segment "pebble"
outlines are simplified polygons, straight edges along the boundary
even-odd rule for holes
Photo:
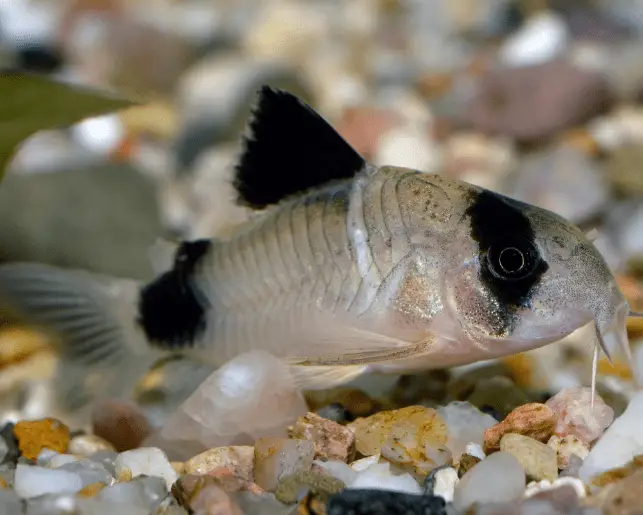
[[[407,124],[389,129],[380,136],[376,151],[372,158],[374,164],[380,166],[384,165],[405,167],[423,171],[427,173],[433,173],[440,169],[442,161],[441,148],[428,137],[428,127],[420,124],[407,123]]]
[[[470,455],[476,457],[481,460],[486,456],[481,444],[475,443],[470,441],[465,448],[465,452]]]
[[[117,476],[121,482],[125,478],[132,478],[142,475],[146,475],[156,477],[162,477],[166,482],[168,490],[177,479],[177,475],[163,451],[157,448],[146,447],[123,452],[118,455],[115,461],[115,468]]]
[[[211,449],[190,459],[185,462],[185,473],[199,475],[210,474],[221,468],[227,468],[233,471],[234,475],[248,482],[252,482],[253,478],[254,458],[255,449],[251,446],[230,446]]]
[[[633,474],[612,485],[606,490],[604,499],[601,508],[604,515],[632,515],[640,512],[643,501],[643,470],[639,470]]]
[[[448,428],[448,433],[447,446],[452,453],[454,460],[458,460],[463,453],[467,451],[467,446],[472,443],[482,445],[484,441],[484,431],[497,423],[496,419],[490,415],[483,413],[470,403],[465,401],[454,401],[445,406],[439,407],[438,412],[444,420]]]
[[[500,441],[503,436],[508,433],[516,433],[531,437],[539,441],[547,441],[553,434],[557,419],[556,415],[547,405],[538,403],[529,403],[515,409],[501,422],[489,428],[485,432],[484,451],[487,453],[500,449]]]
[[[525,472],[517,459],[511,454],[504,452],[496,452],[483,460],[467,472],[460,480],[455,488],[453,504],[457,510],[465,510],[477,502],[483,503],[492,502],[509,502],[520,498],[523,494],[526,484]]]
[[[589,155],[568,145],[560,145],[533,154],[524,158],[509,181],[506,181],[503,193],[517,200],[533,204],[551,211],[572,221],[579,222],[590,218],[606,206],[609,199],[608,183],[605,178],[605,171],[602,164]]]
[[[347,485],[347,488],[361,489],[370,488],[416,494],[422,493],[422,489],[416,479],[408,473],[394,474],[392,470],[390,462],[381,462],[373,465],[359,472],[356,478],[351,485]]]
[[[415,431],[415,442],[429,442],[436,448],[441,444],[446,444],[447,438],[447,425],[435,409],[418,406],[410,406],[398,410],[382,411],[365,418],[359,418],[348,425],[355,433],[357,452],[364,456],[379,454],[389,435],[393,426],[401,422],[405,423],[405,429]]]
[[[378,454],[353,461],[350,465],[351,469],[352,469],[358,472],[362,471],[366,469],[375,464],[379,463],[381,460],[381,456],[378,452]]]
[[[460,478],[474,466],[482,460],[483,458],[469,454],[464,453],[460,458],[458,465],[458,474]]]
[[[559,477],[571,477],[578,478],[580,470],[583,464],[583,458],[580,457],[574,454],[572,454],[569,458],[567,466],[559,472]]]
[[[352,422],[357,417],[366,417],[382,409],[378,402],[372,398],[361,389],[340,387],[329,390],[314,390],[306,392],[306,401],[315,412],[320,408],[329,404],[342,405],[348,417]]]
[[[637,164],[643,156],[643,146],[640,142],[637,144],[629,144],[623,145],[611,152],[606,165],[606,171],[611,183],[616,190],[631,196],[643,196],[643,180],[640,176]]]
[[[2,438],[0,438],[0,464],[5,462],[5,460],[7,457],[9,453],[9,447],[5,440]]]
[[[437,471],[434,476],[434,487],[433,485],[432,495],[439,496],[445,499],[447,503],[453,501],[455,487],[459,481],[459,476],[455,469],[451,467],[445,467]]]
[[[109,473],[103,465],[88,459],[83,459],[81,460],[64,464],[57,468],[59,470],[64,470],[78,474],[82,481],[84,487],[96,482],[104,483],[108,485],[114,481],[114,477]]]
[[[395,492],[374,490],[345,490],[330,497],[326,515],[447,515],[444,499],[437,496],[411,495]]]
[[[97,495],[97,499],[106,502],[121,504],[131,505],[152,510],[159,506],[168,493],[166,482],[161,477],[139,477],[127,482],[116,483],[101,490]]]
[[[595,444],[584,461],[579,473],[580,478],[589,483],[592,477],[611,469],[622,466],[638,455],[643,454],[643,433],[639,430],[643,423],[643,391],[634,395],[624,413],[616,419]]]
[[[528,484],[525,493],[525,497],[531,497],[542,492],[553,490],[565,486],[569,486],[573,488],[579,498],[584,498],[587,494],[584,483],[579,478],[565,477],[559,477],[552,482],[547,480],[542,480]]]
[[[81,477],[76,473],[58,469],[50,469],[42,467],[22,464],[17,464],[14,482],[14,487],[17,494],[22,498],[28,498],[35,497],[46,494],[76,493],[84,487]]]
[[[143,441],[150,433],[151,429],[145,416],[135,402],[119,399],[109,399],[98,404],[94,410],[92,417],[92,430],[93,434],[107,441],[119,452],[127,451],[139,447]]]
[[[564,469],[569,465],[570,457],[575,455],[582,459],[585,459],[589,453],[589,444],[572,435],[562,437],[555,435],[553,435],[546,444],[556,452],[558,467],[560,469]]]
[[[78,495],[82,497],[94,497],[102,490],[107,486],[105,483],[99,482],[95,482],[97,483],[92,483],[86,486],[78,492],[77,496]]]
[[[187,442],[197,442],[206,449],[230,445],[252,445],[256,439],[266,436],[286,436],[287,427],[295,423],[298,417],[308,412],[306,403],[291,374],[287,364],[267,352],[257,350],[242,354],[229,361],[210,375],[183,403],[162,429],[161,436],[167,440],[176,442],[179,448]],[[172,459],[188,459],[176,456]]]
[[[115,465],[115,461],[118,455],[115,451],[98,451],[90,456],[91,460],[96,462],[102,464],[109,473],[116,477]]]
[[[563,18],[554,12],[548,11],[543,11],[528,18],[521,28],[506,39],[499,51],[499,57],[506,64],[512,66],[527,66],[545,63],[559,56],[566,50],[570,37],[569,29]]]
[[[179,478],[172,487],[171,491],[174,497],[178,500],[181,505],[189,506],[193,498],[199,491],[209,484],[219,484],[217,479],[209,475],[196,475],[188,474]]]
[[[115,451],[114,446],[106,440],[96,435],[87,434],[73,437],[69,442],[68,453],[89,457],[99,451]]]
[[[602,73],[584,69],[558,59],[543,64],[513,68],[494,68],[484,74],[481,78],[478,94],[473,100],[466,114],[470,128],[489,134],[503,135],[525,143],[546,140],[567,128],[582,124],[605,111],[611,105],[612,99],[607,79]]]
[[[577,387],[563,390],[548,400],[546,404],[557,414],[558,419],[555,431],[558,436],[574,435],[585,442],[591,443],[597,439],[614,420],[614,411],[610,406],[606,405],[602,398],[596,394],[593,412],[591,406],[591,389],[587,387]]]
[[[244,515],[244,513],[232,497],[221,487],[214,483],[209,483],[196,492],[189,505],[190,511],[195,515]]]
[[[0,489],[0,512],[4,515],[21,515],[24,511],[21,500],[18,496],[15,491],[7,489]]]
[[[11,463],[15,463],[20,455],[20,452],[17,439],[14,433],[14,423],[7,423],[0,430],[0,440],[6,445],[7,449],[3,458],[0,462],[0,464]]]
[[[344,423],[353,420],[350,414],[346,408],[339,403],[332,403],[317,409],[316,414],[325,419],[340,423]]]
[[[323,468],[334,477],[340,480],[345,484],[348,485],[352,484],[357,477],[357,471],[347,464],[342,461],[323,461],[315,460],[312,466],[319,466]]]
[[[289,429],[288,434],[290,438],[299,439],[304,439],[312,441],[315,447],[315,459],[327,460],[352,461],[355,455],[355,433],[349,428],[330,420],[325,419],[314,413],[310,412],[299,418],[294,426]]]
[[[481,410],[490,409],[495,413],[500,414],[500,418],[505,416],[514,409],[530,402],[530,400],[526,393],[513,382],[510,378],[502,376],[484,378],[476,382],[473,391],[466,399],[469,403]]]
[[[364,107],[352,107],[344,110],[342,118],[338,122],[337,129],[340,135],[358,152],[366,156],[373,156],[377,150],[377,143],[380,137],[397,125],[400,121],[394,112],[388,110],[376,109]]]
[[[507,452],[517,458],[525,471],[528,477],[538,480],[547,480],[552,481],[558,477],[558,469],[556,452],[549,446],[532,438],[514,433],[510,433],[503,436],[500,443],[500,451]]]
[[[42,451],[38,458],[37,463],[38,465],[45,466],[48,468],[57,468],[61,466],[66,464],[76,462],[81,458],[70,454],[60,454],[56,453],[51,456],[44,456]]]
[[[434,428],[432,419],[424,426],[416,421],[406,419],[396,423],[391,427],[386,440],[381,448],[381,455],[394,464],[403,469],[411,469],[416,476],[424,477],[433,469],[452,461],[451,452],[445,444],[433,437]]]
[[[590,515],[599,515],[591,510],[585,511],[580,504],[580,500],[575,485],[563,484],[553,488],[547,488],[525,499],[521,504],[519,513],[526,515],[537,513],[552,515],[565,515],[569,514]]]
[[[643,110],[638,106],[622,106],[609,113],[608,115],[596,118],[587,125],[587,129],[602,150],[609,153],[608,162],[608,172],[621,158],[614,159],[621,147],[638,147],[643,141]],[[625,160],[625,164],[632,164],[631,155]],[[621,177],[621,170],[615,170],[617,177]],[[632,169],[628,166],[623,171]]]
[[[311,470],[315,452],[314,444],[310,440],[278,438],[260,438],[255,442],[254,455],[255,465],[254,469],[255,483],[267,491],[274,491],[277,487],[279,480],[283,476]]]
[[[403,375],[399,377],[390,393],[391,400],[395,406],[401,407],[416,404],[421,404],[422,401],[431,400],[437,402],[442,402],[447,393],[447,386],[450,375],[448,370],[438,369],[436,370],[430,370],[420,373],[415,373],[411,375]]]
[[[313,493],[315,497],[323,500],[327,499],[329,495],[337,493],[343,490],[346,486],[344,482],[326,473],[322,473],[314,471],[304,471],[281,477],[275,492],[275,497],[281,502],[288,504],[295,504],[299,499],[302,491],[307,490]]]
[[[19,448],[23,456],[29,459],[35,460],[38,456],[42,449],[47,448],[60,453],[66,452],[70,438],[69,431],[66,425],[55,419],[51,418],[46,418],[39,420],[19,421],[15,426],[13,430],[18,442]]]
[[[241,509],[244,515],[292,515],[293,507],[285,505],[275,499],[274,495],[270,494],[265,494],[257,495],[250,492],[240,492],[235,496],[235,500]],[[314,513],[309,514],[304,515],[319,515]]]

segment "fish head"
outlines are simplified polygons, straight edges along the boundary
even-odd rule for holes
[[[593,321],[598,342],[606,353],[608,347],[618,347],[629,354],[626,329],[629,307],[602,255],[578,227],[553,212],[485,190],[474,188],[467,195],[466,208],[450,247],[448,259],[452,261],[445,276],[446,298],[450,319],[456,322],[459,338],[465,337],[490,355],[500,356],[530,350],[559,340]]]

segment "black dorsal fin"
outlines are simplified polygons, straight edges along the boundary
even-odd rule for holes
[[[248,125],[250,132],[243,140],[243,152],[236,168],[234,182],[239,198],[237,202],[255,209],[261,209],[271,204],[275,204],[285,198],[337,180],[351,178],[365,166],[365,161],[337,132],[332,126],[308,105],[290,93],[264,86],[259,91],[258,100]]]

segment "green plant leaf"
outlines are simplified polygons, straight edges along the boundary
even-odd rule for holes
[[[20,72],[10,72],[2,71],[0,75],[0,181],[4,175],[7,165],[21,142],[40,130],[62,127],[76,123],[87,117],[98,116],[133,105],[135,102],[104,91],[58,81],[43,76]]]

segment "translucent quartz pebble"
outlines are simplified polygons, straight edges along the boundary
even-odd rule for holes
[[[264,351],[252,351],[238,356],[221,367],[208,377],[167,422],[160,435],[166,442],[197,442],[205,449],[233,445],[252,445],[256,439],[265,436],[287,436],[287,427],[295,423],[298,417],[307,413],[307,406],[301,393],[297,388],[287,365],[282,361]]]
[[[347,485],[351,485],[357,478],[357,472],[354,470],[347,464],[341,461],[335,460],[324,461],[316,460],[313,463],[324,468],[334,477],[342,481]]]
[[[102,464],[86,459],[75,461],[76,462],[67,463],[58,467],[58,470],[64,470],[76,473],[81,479],[84,487],[94,483],[100,482],[108,485],[113,482],[114,478],[106,469]]]
[[[638,455],[643,454],[643,433],[640,429],[643,425],[643,392],[638,392],[632,399],[624,413],[618,417],[602,436],[594,445],[588,456],[584,460],[579,472],[580,479],[589,482],[592,477],[610,469],[619,467],[624,465]]]
[[[92,498],[85,499],[71,495],[47,495],[39,498],[29,500],[26,507],[25,515],[68,515],[72,514],[77,515],[149,515],[154,512],[149,508],[144,508],[139,506],[100,501],[96,499]]]
[[[614,412],[597,393],[593,411],[591,405],[591,387],[577,387],[563,390],[548,400],[546,404],[558,417],[555,433],[560,436],[574,435],[586,443],[590,443],[597,439],[614,420]]]
[[[23,498],[27,498],[34,497],[50,493],[55,494],[73,493],[77,492],[83,488],[83,483],[81,477],[76,473],[58,469],[50,469],[42,467],[22,464],[18,464],[16,468],[14,488],[19,496]]]
[[[96,498],[101,501],[119,504],[124,504],[146,508],[156,508],[166,496],[168,492],[165,482],[162,478],[154,477],[138,477],[129,482],[121,483],[117,483],[100,491]]]
[[[438,407],[438,412],[445,421],[448,428],[448,435],[447,446],[452,453],[454,460],[458,460],[461,455],[465,453],[467,445],[471,443],[482,445],[484,441],[484,430],[498,423],[496,419],[490,415],[482,412],[468,402],[462,401],[454,401],[445,406]]]
[[[18,515],[22,514],[22,507],[20,499],[16,493],[12,490],[8,489],[0,489],[0,513],[4,515]]]
[[[116,476],[115,465],[115,461],[118,455],[115,451],[98,451],[90,456],[90,459],[95,462],[102,464],[105,468],[111,475]]]
[[[463,476],[455,487],[454,498],[453,502],[456,509],[464,511],[475,503],[506,502],[520,498],[523,494],[526,484],[526,476],[523,468],[514,456],[505,452],[496,452],[483,460],[472,468]]]
[[[417,481],[408,473],[398,474],[394,474],[389,462],[382,462],[371,466],[362,471],[358,472],[357,478],[346,488],[363,489],[373,488],[376,489],[417,494],[422,493],[422,489]]]
[[[115,461],[116,474],[118,479],[130,479],[142,475],[157,477],[162,477],[166,483],[169,490],[178,477],[176,472],[168,460],[165,454],[160,449],[154,448],[140,448],[120,453]]]

